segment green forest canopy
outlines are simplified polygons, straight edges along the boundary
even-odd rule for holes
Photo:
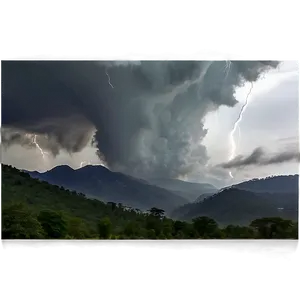
[[[200,216],[188,222],[173,220],[164,216],[164,210],[154,207],[147,212],[143,212],[137,209],[125,207],[120,203],[104,202],[93,199],[87,199],[83,194],[72,191],[31,178],[28,174],[10,166],[2,165],[2,239],[9,239],[234,239],[238,238],[245,239],[261,238],[266,239],[298,239],[298,222],[277,218],[265,218],[254,220],[247,226],[236,226],[230,225],[224,228],[220,228],[216,221],[206,216]]]

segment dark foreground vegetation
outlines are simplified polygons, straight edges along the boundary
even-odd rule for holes
[[[241,226],[229,225],[222,228],[211,218],[204,216],[199,216],[188,222],[169,219],[164,216],[164,211],[154,207],[147,212],[143,212],[137,209],[125,207],[119,203],[105,203],[98,200],[88,199],[82,194],[72,191],[31,178],[28,174],[11,167],[2,165],[2,239],[298,239],[298,223],[278,217],[255,219],[247,226]]]

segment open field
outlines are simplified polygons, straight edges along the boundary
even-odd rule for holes
[[[62,241],[0,241],[0,255],[8,255],[21,256],[25,255],[36,256],[46,255],[59,256],[77,256],[100,255],[120,255],[120,251],[126,255],[137,255],[146,256],[150,255],[159,256],[240,256],[248,255],[255,256],[266,256],[271,259],[277,257],[288,256],[286,257],[300,255],[300,241],[284,239],[279,240],[249,240],[236,239],[232,240],[219,240],[157,241]],[[262,258],[258,258],[258,263],[262,261]]]

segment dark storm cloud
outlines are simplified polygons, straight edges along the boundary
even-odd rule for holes
[[[254,149],[252,153],[248,156],[238,156],[232,160],[226,163],[219,165],[221,166],[228,169],[233,168],[238,168],[253,165],[267,165],[278,164],[292,161],[296,161],[299,162],[300,160],[300,155],[299,151],[290,151],[279,153],[271,154],[267,154],[262,148],[258,147],[259,148]]]
[[[79,116],[71,116],[73,117],[44,119],[44,120],[38,123],[32,123],[24,125],[23,128],[15,127],[6,127],[2,128],[1,133],[2,143],[6,149],[14,144],[19,144],[26,148],[36,148],[36,146],[33,142],[34,134],[37,134],[37,141],[40,146],[47,151],[50,151],[53,156],[58,155],[61,148],[63,147],[69,153],[79,152],[84,147],[92,140],[92,135],[94,134],[93,127],[87,120]]]
[[[243,85],[245,81],[255,81],[264,72],[277,66],[279,62],[265,61],[233,61],[227,75],[225,71],[226,62],[192,61],[160,61],[124,62],[36,61],[12,62],[4,61],[2,65],[2,125],[10,132],[3,141],[4,144],[17,143],[25,144],[29,137],[23,138],[25,133],[38,134],[39,141],[55,155],[62,149],[72,152],[80,151],[90,140],[92,134],[96,131],[94,138],[99,153],[111,169],[142,176],[176,177],[187,174],[206,164],[208,158],[205,147],[201,143],[207,132],[203,125],[203,119],[207,112],[216,109],[221,105],[234,106],[237,102],[234,96],[234,91],[237,86]]]

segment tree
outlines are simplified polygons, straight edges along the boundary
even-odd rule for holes
[[[143,212],[139,209],[134,209],[134,210],[137,214],[141,214]]]
[[[166,236],[162,233],[164,232],[160,232],[159,236],[158,234],[158,239],[164,239],[162,240],[166,239]]]
[[[262,218],[260,219],[256,219],[251,222],[250,227],[251,227],[255,228],[258,233],[260,237],[265,237],[263,238],[269,237],[270,232],[269,227],[269,223],[268,218]]]
[[[229,225],[223,229],[224,237],[226,238],[239,239],[243,239],[254,238],[254,234],[253,229],[249,228],[250,227],[240,226]]]
[[[75,239],[83,239],[89,237],[90,237],[90,235],[88,231],[88,229],[85,223],[82,219],[77,217],[73,217],[68,220],[68,225],[67,229],[68,235],[74,238]]]
[[[131,236],[138,236],[140,233],[140,228],[138,223],[134,221],[131,221],[127,223],[124,229],[124,233],[125,235],[130,237]]]
[[[107,202],[107,204],[111,206],[111,210],[114,211],[116,210],[117,206],[118,205],[114,202]]]
[[[161,219],[164,216],[165,212],[164,210],[154,207],[152,208],[149,210],[148,210],[152,216],[157,217]]]
[[[268,218],[263,218],[257,219],[251,222],[250,227],[254,228],[256,230],[258,238],[269,239],[275,238],[280,239],[285,238],[288,236],[288,232],[292,229],[294,223],[290,220],[286,220],[279,217],[270,217]]]
[[[162,222],[163,228],[163,232],[164,236],[168,239],[170,239],[174,236],[172,234],[173,232],[173,220],[165,218],[164,218]]]
[[[201,216],[203,217],[199,217],[192,220],[193,222],[193,226],[199,235],[201,237],[205,237],[205,238],[209,237],[215,233],[218,229],[218,225],[215,220],[205,216]]]
[[[293,226],[293,222],[290,220],[285,220],[281,218],[272,218],[272,223],[270,227],[270,238],[280,239],[289,237],[289,232],[290,230]]]
[[[173,225],[173,229],[175,237],[178,233],[179,232],[183,232],[183,230],[185,227],[185,222],[180,221],[176,220]]]
[[[2,206],[2,239],[40,239],[44,238],[44,232],[42,227],[36,217],[24,203],[19,202],[15,203],[12,203]]]
[[[197,233],[193,225],[194,224],[192,224],[185,222],[184,223],[185,225],[182,230],[183,230],[184,238],[188,239],[193,238],[193,239],[197,237]]]
[[[112,225],[110,219],[107,217],[105,217],[99,220],[97,225],[99,237],[103,239],[109,239],[109,238],[111,234],[112,229]]]
[[[38,218],[38,219],[42,226],[46,234],[47,238],[54,239],[60,239],[65,237],[67,233],[67,223],[65,218],[62,212],[50,210],[49,209],[40,211]]]
[[[192,224],[185,222],[176,220],[173,224],[173,236],[177,238],[195,238],[197,234]]]
[[[163,228],[163,224],[158,218],[151,215],[147,217],[146,218],[146,229],[150,230],[154,230],[155,234],[155,235],[159,235]]]
[[[147,233],[147,238],[150,239],[156,239],[156,234],[154,229],[149,229]]]
[[[75,191],[71,191],[72,196],[78,196],[77,192]]]

